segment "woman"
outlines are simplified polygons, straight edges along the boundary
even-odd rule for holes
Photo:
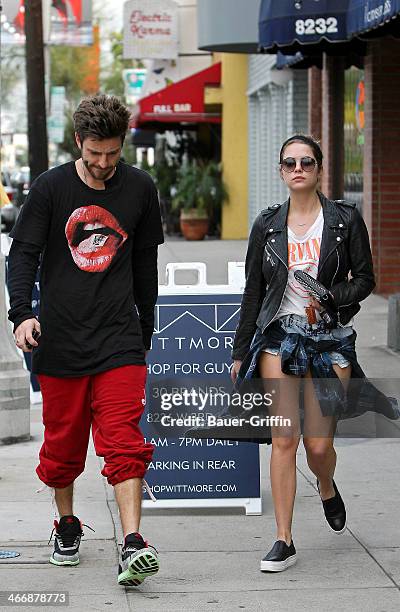
[[[389,400],[369,383],[359,365],[354,351],[355,333],[352,327],[353,318],[360,308],[359,302],[367,297],[375,286],[372,260],[367,229],[354,203],[328,200],[318,189],[322,174],[322,152],[317,142],[308,136],[294,135],[283,144],[280,154],[280,176],[287,186],[290,196],[288,201],[281,205],[273,205],[261,212],[255,221],[250,235],[246,261],[246,283],[233,350],[232,378],[238,388],[241,380],[258,375],[266,384],[277,383],[280,390],[268,414],[291,419],[289,427],[271,426],[272,450],[270,467],[271,485],[277,528],[277,541],[261,563],[261,571],[282,571],[296,562],[296,551],[293,543],[291,527],[296,487],[296,454],[302,430],[308,465],[316,477],[323,508],[329,527],[338,535],[346,529],[346,509],[334,479],[336,454],[333,443],[337,420],[353,416],[372,408],[391,418],[398,418],[398,413]],[[321,317],[321,306],[293,277],[296,270],[305,271],[329,289],[337,314],[337,323],[328,326]],[[363,380],[364,386],[359,386],[346,396],[348,381],[353,376]],[[304,412],[304,424],[300,420],[299,399],[301,386]]]

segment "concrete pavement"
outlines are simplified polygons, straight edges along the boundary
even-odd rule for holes
[[[0,590],[70,591],[70,610],[128,610],[196,611],[245,610],[294,611],[327,609],[334,611],[393,612],[400,609],[400,490],[398,468],[400,461],[400,439],[338,439],[336,445],[338,456],[336,479],[348,509],[348,530],[341,536],[334,535],[326,525],[313,477],[306,464],[303,449],[298,452],[298,484],[293,531],[299,559],[297,565],[278,575],[259,573],[259,562],[274,541],[275,527],[268,473],[269,448],[262,447],[263,515],[246,517],[238,510],[164,510],[153,508],[144,511],[141,532],[160,552],[161,572],[137,589],[125,590],[117,585],[117,547],[120,531],[112,489],[100,475],[100,464],[91,445],[85,473],[77,480],[75,513],[97,532],[86,529],[81,548],[81,565],[75,568],[58,568],[47,563],[52,547],[47,545],[52,526],[53,512],[49,492],[34,493],[41,486],[34,472],[42,436],[40,406],[32,406],[31,441],[0,448],[0,550],[18,550],[22,556],[9,560],[0,560]],[[360,361],[370,377],[399,377],[400,356],[385,350],[387,301],[372,295],[366,301],[356,320]],[[208,265],[210,283],[225,283],[227,278],[226,261],[242,261],[247,243],[240,241],[190,243],[174,240],[160,247],[160,281],[164,282],[164,265],[170,261],[205,261]],[[193,275],[183,271],[181,282],[192,282]]]

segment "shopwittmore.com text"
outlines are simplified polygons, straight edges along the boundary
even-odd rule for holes
[[[220,417],[208,414],[206,415],[190,415],[183,417],[176,417],[166,414],[161,417],[160,421],[162,426],[167,427],[242,427],[246,426],[257,427],[291,427],[291,419],[276,415],[274,416],[267,416],[253,415],[247,418],[243,417]]]

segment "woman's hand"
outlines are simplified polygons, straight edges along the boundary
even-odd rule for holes
[[[237,378],[238,373],[240,369],[242,362],[241,360],[234,360],[231,367],[231,378],[233,383],[235,383]]]

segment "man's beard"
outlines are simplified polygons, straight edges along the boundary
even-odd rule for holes
[[[93,165],[90,166],[88,161],[83,160],[84,165],[86,169],[92,177],[93,179],[97,180],[104,181],[110,178],[114,173],[115,169],[114,165],[104,169],[97,168]]]

